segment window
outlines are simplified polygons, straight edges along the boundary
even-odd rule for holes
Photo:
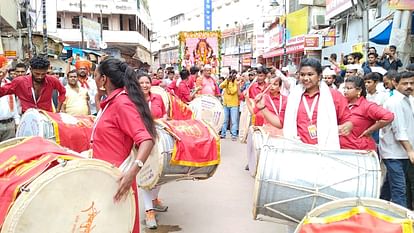
[[[109,22],[108,17],[102,17],[102,28],[104,30],[109,30]],[[101,18],[99,16],[98,18],[98,23],[100,23],[101,23],[100,20],[101,22]]]
[[[135,21],[136,17],[135,16],[131,16],[133,17],[128,18],[129,30],[132,31],[136,31],[136,19]]]
[[[62,28],[61,22],[61,18],[59,15],[57,18],[57,28]]]
[[[170,17],[171,26],[177,25],[184,20],[184,15],[182,14],[175,16],[171,18]]]
[[[72,28],[75,29],[79,29],[80,27],[80,23],[79,16],[73,16],[72,19]]]

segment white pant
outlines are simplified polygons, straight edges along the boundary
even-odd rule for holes
[[[144,204],[145,211],[151,210],[154,208],[153,205],[153,200],[157,199],[161,186],[155,186],[152,190],[141,189],[142,192],[141,192]]]

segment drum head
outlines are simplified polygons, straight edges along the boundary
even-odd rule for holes
[[[245,105],[245,102],[241,108],[241,112],[239,126],[239,141],[242,143],[246,143],[248,132],[251,120],[250,121],[251,116],[246,103]]]
[[[201,95],[193,100],[193,101],[188,104],[193,113],[195,119],[199,120],[203,120],[212,126],[215,131],[218,132],[220,131],[223,125],[224,121],[224,110],[222,105],[219,100],[215,97],[210,95]]]
[[[16,137],[35,136],[40,136],[47,139],[51,139],[55,137],[53,126],[47,118],[47,117],[40,113],[38,110],[34,109],[28,109],[22,116],[21,121],[17,129],[16,133]]]
[[[308,213],[306,217],[299,224],[295,231],[296,233],[305,232],[305,228],[313,227],[309,225],[315,224],[319,228],[319,232],[335,232],[335,227],[343,227],[342,224],[346,225],[349,230],[354,229],[358,229],[358,226],[363,226],[362,229],[369,229],[369,232],[404,232],[390,230],[397,228],[399,224],[409,228],[408,232],[412,232],[414,216],[412,211],[390,202],[379,199],[369,198],[346,198],[340,200],[332,201],[317,207]],[[352,221],[354,216],[365,214],[372,218],[368,222],[364,222],[364,218],[359,217],[358,221]],[[381,225],[381,229],[372,229],[371,224],[378,226]],[[326,226],[329,225],[329,230],[322,228]]]
[[[122,201],[118,203],[114,203],[113,198],[118,187],[117,181],[121,175],[120,171],[104,161],[96,160],[80,159],[67,162],[66,165],[59,165],[47,171],[40,176],[27,186],[26,191],[21,192],[13,205],[10,209],[2,228],[1,233],[27,233],[50,232],[97,232],[104,233],[123,232],[127,233],[132,232],[135,218],[135,199],[131,190],[128,194],[126,200]]]
[[[160,95],[163,101],[166,111],[167,112],[169,112],[169,97],[167,91],[161,87],[157,86],[151,86],[151,92],[156,94]]]

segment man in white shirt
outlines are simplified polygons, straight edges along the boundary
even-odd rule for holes
[[[19,123],[20,117],[18,113],[17,108],[16,99],[14,95],[6,95],[0,98],[0,142],[4,141],[11,138],[15,138],[16,127]],[[2,86],[12,81],[7,79],[7,73],[4,68],[0,70],[0,85]]]
[[[62,106],[62,112],[64,112],[74,116],[88,115],[90,114],[89,99],[88,90],[85,88],[80,86],[80,83],[78,82],[78,78],[76,70],[72,70],[67,74],[68,84],[65,88],[66,88],[66,98]]]
[[[394,113],[394,121],[389,125],[380,130],[380,142],[379,151],[384,163],[387,168],[387,172],[383,186],[381,190],[381,199],[388,200],[407,208],[406,176],[406,172],[410,162],[414,164],[414,115],[411,108],[409,98],[414,89],[414,73],[404,72],[397,75],[395,79],[396,88],[393,96],[388,99],[384,105],[384,107]]]
[[[95,80],[91,77],[89,77],[93,65],[90,61],[82,60],[78,60],[75,64],[75,65],[77,71],[80,87],[86,88],[88,90],[89,100],[90,113],[94,115],[98,114],[97,113],[97,109],[96,106],[95,97],[97,93],[97,88]]]
[[[378,82],[382,79],[381,74],[380,74],[376,72],[371,72],[364,76],[365,86],[367,90],[367,94],[366,98],[367,100],[375,103],[381,106],[383,106],[385,102],[389,97],[389,96],[386,92],[377,90]]]

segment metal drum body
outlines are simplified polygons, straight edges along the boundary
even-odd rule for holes
[[[197,167],[173,165],[170,164],[172,154],[174,146],[175,140],[159,123],[156,127],[157,129],[158,137],[155,145],[149,157],[140,171],[137,176],[137,183],[140,188],[151,189],[156,185],[161,185],[169,182],[183,180],[197,180],[210,178],[217,169],[218,165],[214,165],[203,167]]]
[[[387,218],[395,223],[404,221],[411,222],[411,231],[414,230],[413,226],[414,214],[411,210],[402,207],[402,206],[386,201],[380,199],[366,198],[347,198],[329,202],[318,207],[309,212],[296,228],[295,233],[299,233],[306,224],[314,223],[321,224],[326,224],[326,219],[331,218],[332,222],[338,222],[339,220],[337,216],[346,216],[347,212],[351,211],[355,208],[361,209],[362,208],[361,212],[367,212],[371,210],[384,216],[383,220]],[[321,233],[329,231],[317,231]],[[383,232],[388,232],[385,228]],[[328,232],[334,232],[333,230]]]
[[[211,95],[201,95],[189,103],[189,106],[193,113],[195,119],[199,120],[203,120],[209,124],[210,124],[213,129],[217,132],[221,131],[224,121],[224,109],[222,105],[219,100],[215,97]]]
[[[376,154],[372,152],[345,150],[320,150],[314,146],[283,138],[278,138],[270,145],[265,145],[261,153],[256,177],[253,213],[255,219],[260,215],[291,221],[298,222],[310,211],[314,208],[329,201],[350,197],[365,197],[378,198],[380,193],[380,184],[381,172],[379,162]]]
[[[56,140],[55,134],[55,130],[51,121],[42,113],[35,109],[28,109],[22,116],[19,126],[16,133],[16,137],[35,136],[39,136],[47,139]]]
[[[251,126],[249,129],[247,140],[247,147],[248,165],[250,174],[254,177],[256,176],[257,166],[261,149],[263,148],[263,144],[266,142],[269,136],[263,129],[262,127],[258,126]]]

